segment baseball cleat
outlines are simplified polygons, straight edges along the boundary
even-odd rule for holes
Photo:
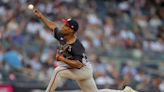
[[[128,86],[127,86],[122,90],[125,92],[137,92],[137,91]]]

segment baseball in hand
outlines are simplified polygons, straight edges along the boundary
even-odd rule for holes
[[[29,10],[33,10],[34,9],[34,5],[33,4],[29,4],[28,7]]]

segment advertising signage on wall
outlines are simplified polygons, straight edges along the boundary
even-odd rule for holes
[[[0,85],[0,92],[14,92],[13,89],[14,88],[10,85]]]

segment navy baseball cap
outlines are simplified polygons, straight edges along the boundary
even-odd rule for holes
[[[68,19],[62,19],[62,20],[66,26],[67,26],[72,29],[73,29],[76,33],[79,27],[78,22],[70,18]]]

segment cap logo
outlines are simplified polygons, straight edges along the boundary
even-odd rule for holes
[[[70,26],[73,28],[74,28],[74,26]]]
[[[62,38],[61,36],[60,40],[64,40],[63,36]]]
[[[72,19],[70,18],[68,19],[66,20],[69,21]]]

